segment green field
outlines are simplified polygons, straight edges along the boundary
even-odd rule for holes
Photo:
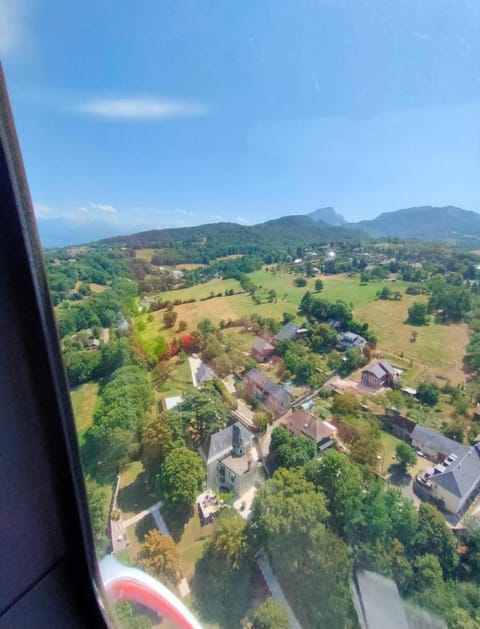
[[[359,321],[367,322],[378,339],[378,349],[407,369],[405,383],[414,385],[421,378],[427,377],[449,379],[455,383],[464,382],[463,359],[468,338],[468,330],[466,324],[439,325],[432,323],[428,326],[415,328],[404,323],[407,318],[409,305],[426,297],[405,295],[406,282],[398,281],[393,283],[373,282],[361,286],[358,276],[335,275],[322,277],[324,288],[317,296],[331,301],[342,300],[353,307],[354,315]],[[230,289],[239,290],[238,281],[215,279],[193,287],[161,293],[162,298],[170,300],[196,298],[196,302],[175,307],[179,320],[185,320],[188,325],[187,331],[193,330],[201,319],[207,317],[217,324],[223,320],[243,318],[255,314],[280,320],[285,312],[296,314],[301,300],[307,290],[314,292],[315,278],[308,278],[306,287],[295,287],[294,282],[297,275],[282,271],[263,269],[249,274],[251,279],[259,288],[258,294],[265,299],[269,290],[276,290],[276,299],[271,303],[267,302],[256,305],[251,296],[245,293],[199,301],[203,297]],[[160,333],[170,340],[176,333],[175,329],[165,330],[163,324],[163,311],[157,311],[141,333],[142,340],[147,342]],[[376,293],[385,285],[402,293],[402,299],[398,301],[376,300]],[[415,343],[409,341],[414,328],[419,335]],[[142,320],[146,321],[146,314]]]
[[[291,273],[270,271],[263,269],[249,274],[250,279],[260,288],[259,295],[266,295],[269,290],[275,290],[277,294],[276,301],[270,303],[266,302],[256,305],[249,294],[244,293],[226,297],[217,297],[200,302],[199,300],[213,294],[224,293],[228,289],[240,290],[239,283],[235,280],[214,279],[208,282],[188,288],[163,292],[159,295],[162,299],[169,300],[179,299],[184,300],[195,298],[196,302],[175,307],[179,320],[186,320],[190,329],[194,328],[202,318],[207,317],[218,323],[222,320],[241,318],[255,313],[261,316],[281,319],[284,312],[296,314],[300,301],[307,290],[314,292],[315,278],[308,278],[306,287],[296,287],[293,282],[297,276]],[[324,290],[318,296],[333,301],[340,299],[355,307],[371,303],[375,298],[376,292],[384,286],[384,281],[360,285],[358,275],[352,278],[337,275],[322,278],[324,283]],[[152,336],[152,330],[161,330],[163,326],[163,311],[153,313],[155,322],[147,327],[145,338]],[[403,291],[406,285],[403,281],[391,285],[393,290]],[[173,334],[174,330],[163,330],[167,336]]]
[[[400,302],[386,301],[376,301],[354,309],[355,316],[358,320],[368,322],[378,339],[378,349],[386,352],[393,361],[403,358],[403,363],[409,367],[412,360],[412,371],[405,374],[405,383],[414,385],[420,376],[450,380],[454,383],[464,382],[463,359],[468,338],[468,329],[466,324],[441,325],[433,323],[427,326],[418,327],[405,324],[408,314],[408,307],[415,301],[421,301],[426,298],[404,295]],[[418,334],[416,342],[411,342],[411,334],[414,329]]]
[[[88,382],[70,391],[75,423],[80,444],[82,443],[85,432],[88,428],[92,421],[95,404],[98,396],[99,386],[98,382]]]

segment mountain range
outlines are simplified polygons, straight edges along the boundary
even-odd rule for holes
[[[278,242],[313,240],[326,242],[335,240],[390,237],[404,239],[416,239],[447,242],[466,248],[480,248],[480,214],[453,206],[438,207],[423,206],[382,213],[374,219],[347,223],[344,218],[331,207],[320,208],[307,215],[293,214],[250,226],[233,223],[216,223],[191,227],[142,230],[113,225],[103,222],[89,223],[81,226],[65,219],[38,219],[38,225],[42,244],[47,247],[61,246],[90,242],[101,239],[110,243],[139,243],[144,247],[156,247],[159,242],[178,240],[186,242],[203,236],[212,238],[215,234],[232,243],[248,238],[257,243],[271,237]]]

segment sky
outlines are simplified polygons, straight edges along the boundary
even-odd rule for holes
[[[77,3],[60,0],[0,0],[0,52],[37,217],[70,221],[81,230],[89,224],[106,223],[117,230],[190,225],[220,221],[251,224],[288,214],[304,214],[324,206],[332,206],[350,221],[372,218],[381,212],[419,205],[454,205],[480,212],[480,3],[476,0],[183,0],[171,2],[154,0],[86,0]]]

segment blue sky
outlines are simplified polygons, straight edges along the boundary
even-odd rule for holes
[[[99,220],[119,226],[177,226],[227,220],[251,224],[290,213],[306,213],[330,204],[350,221],[373,217],[382,211],[423,204],[454,205],[480,211],[480,3],[475,0],[254,0],[128,1],[0,0],[0,46],[16,123],[37,215],[46,218],[63,217],[82,225]]]

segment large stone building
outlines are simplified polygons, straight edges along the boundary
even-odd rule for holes
[[[446,510],[454,514],[461,513],[478,492],[480,487],[480,454],[477,446],[466,446],[417,424],[413,430],[411,436],[411,445],[424,454],[436,464],[425,476],[432,496],[443,503]]]
[[[236,499],[240,498],[246,491],[255,485],[257,462],[252,444],[253,436],[238,422],[208,437],[199,448],[199,453],[203,460],[206,467],[207,477],[207,488],[215,491],[220,490],[231,492]]]

